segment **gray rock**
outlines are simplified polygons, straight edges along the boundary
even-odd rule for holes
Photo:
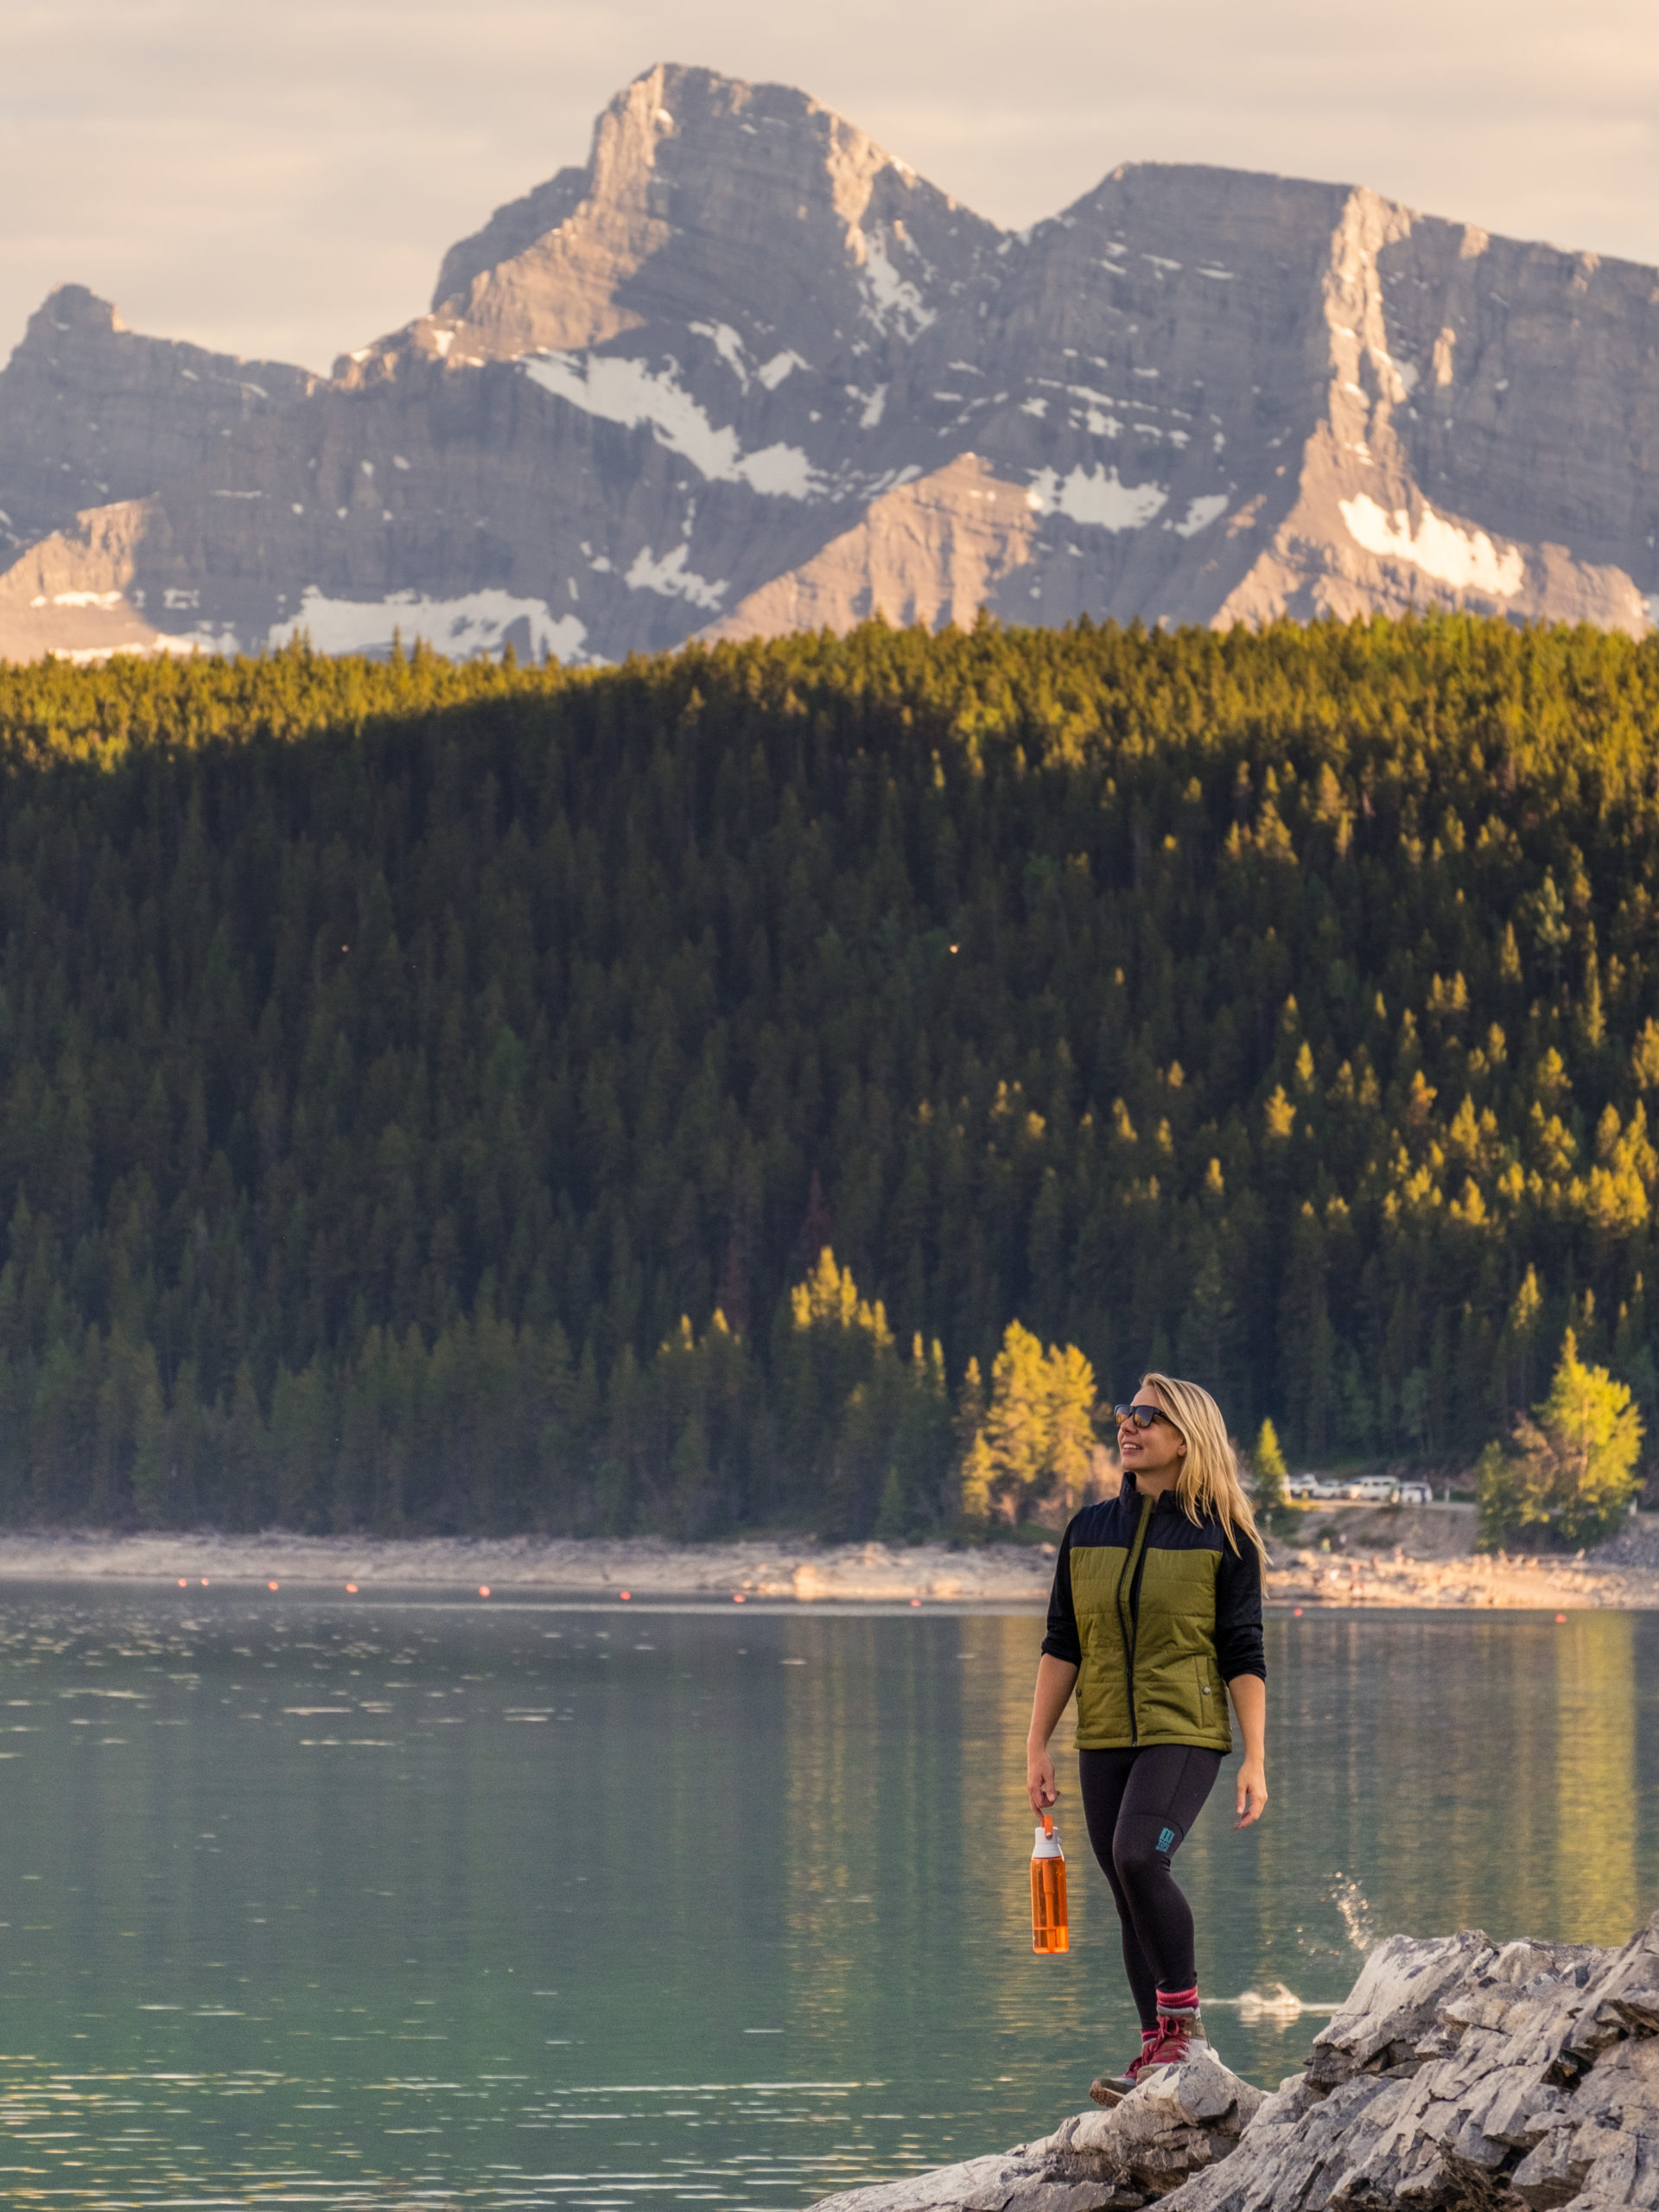
[[[817,2212],[1005,2212],[1017,2188],[1031,2177],[1018,2152],[976,2158],[960,2164],[868,2189],[862,2189],[821,2201]]]
[[[1582,2010],[1561,2056],[1571,2063],[1592,2063],[1599,2051],[1625,2036],[1652,2037],[1659,2034],[1659,1916],[1623,1951],[1611,1955],[1585,1990]]]
[[[1127,2212],[1161,2198],[1166,2212],[1599,2212],[1659,2206],[1659,1913],[1628,1945],[1610,1953],[1567,1944],[1494,1943],[1476,1930],[1423,1942],[1395,1936],[1372,1954],[1346,2004],[1315,2039],[1306,2068],[1266,2096],[1208,2056],[1151,2076],[1116,2108],[1069,2118],[1051,2135],[995,2158],[831,2198],[825,2212]]]
[[[1200,2056],[1179,2068],[1159,2069],[1115,2108],[1090,2111],[1065,2120],[1052,2134],[995,2158],[828,2199],[820,2212],[1133,2212],[1175,2190],[1185,2179],[1230,2154],[1263,2101],[1263,2093],[1235,2075],[1211,2056]]]
[[[504,207],[445,257],[429,313],[341,360],[327,382],[134,338],[88,293],[54,294],[0,380],[0,493],[16,556],[0,575],[0,652],[265,645],[305,627],[324,650],[384,649],[396,627],[455,652],[526,649],[576,661],[884,613],[933,625],[990,610],[1024,623],[1091,615],[1208,623],[1446,605],[1647,630],[1659,590],[1651,524],[1659,450],[1659,283],[1653,270],[1506,240],[1412,212],[1364,189],[1179,165],[1130,165],[1030,233],[1000,232],[802,92],[659,67],[624,89],[599,119],[589,158]]]

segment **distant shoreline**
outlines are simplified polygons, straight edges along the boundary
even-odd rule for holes
[[[690,1547],[653,1539],[422,1538],[74,1531],[0,1534],[0,1587],[25,1582],[254,1587],[275,1584],[316,1593],[452,1596],[467,1592],[602,1600],[671,1599],[858,1605],[1042,1604],[1052,1577],[1054,1547],[1000,1544],[952,1549],[942,1544],[831,1545],[770,1538]],[[1344,1516],[1338,1548],[1317,1549],[1331,1523],[1310,1516],[1309,1542],[1297,1548],[1276,1543],[1267,1589],[1270,1607],[1295,1611],[1396,1608],[1554,1610],[1659,1609],[1659,1567],[1599,1559],[1476,1557],[1443,1510],[1427,1528],[1427,1515],[1351,1512]]]

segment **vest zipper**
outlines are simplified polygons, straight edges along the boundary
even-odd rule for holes
[[[1135,1646],[1138,1637],[1138,1605],[1141,1573],[1144,1563],[1145,1540],[1155,1498],[1148,1497],[1142,1499],[1141,1516],[1125,1571],[1129,1579],[1128,1614],[1120,1598],[1118,1611],[1124,1649],[1132,1745],[1138,1744],[1138,1721],[1135,1688]]]

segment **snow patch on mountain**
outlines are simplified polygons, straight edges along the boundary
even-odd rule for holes
[[[1193,537],[1209,526],[1227,511],[1230,496],[1224,493],[1195,497],[1189,501],[1186,513],[1183,520],[1172,525],[1177,535],[1185,537]]]
[[[701,404],[678,383],[678,363],[670,357],[664,368],[656,373],[642,360],[611,355],[551,352],[522,359],[521,370],[537,385],[592,416],[630,428],[649,423],[659,443],[686,459],[709,480],[745,481],[760,493],[804,499],[815,495],[817,480],[809,458],[800,448],[779,443],[745,455],[735,428],[714,426]]]
[[[796,368],[807,369],[810,365],[798,353],[791,349],[785,349],[774,354],[759,368],[756,373],[759,381],[768,391],[775,390]]]
[[[865,302],[863,313],[884,335],[895,334],[908,340],[937,321],[937,312],[928,306],[919,288],[899,272],[889,255],[884,232],[879,229],[864,234],[865,257],[859,281]]]
[[[804,500],[813,498],[821,489],[818,475],[804,450],[779,442],[741,458],[735,472],[759,493]]]
[[[549,653],[561,661],[580,663],[594,658],[585,652],[586,626],[572,614],[555,618],[544,600],[519,597],[501,589],[486,589],[448,599],[433,599],[406,590],[375,601],[329,598],[315,585],[304,588],[299,614],[271,626],[266,643],[273,650],[305,634],[316,650],[331,654],[389,650],[397,634],[407,646],[419,638],[446,656],[462,658],[500,652],[516,626],[524,625],[528,652],[537,658]]]
[[[727,322],[693,321],[688,327],[693,333],[709,337],[714,344],[718,353],[739,380],[743,389],[747,391],[749,373],[744,357],[745,350],[741,334]]]
[[[1426,501],[1414,530],[1408,509],[1386,512],[1367,493],[1338,502],[1345,526],[1357,544],[1378,557],[1407,562],[1433,580],[1461,590],[1469,590],[1497,597],[1513,597],[1525,582],[1525,561],[1521,550],[1511,544],[1501,549],[1483,530],[1465,528],[1437,513]]]
[[[1033,511],[1041,514],[1061,513],[1072,520],[1115,532],[1143,528],[1167,505],[1168,494],[1156,484],[1123,485],[1116,467],[1090,470],[1077,464],[1063,479],[1050,467],[1036,472],[1027,498]]]
[[[709,582],[688,569],[689,547],[683,543],[658,561],[648,545],[638,551],[623,580],[630,590],[649,589],[665,596],[680,596],[692,605],[712,611],[716,608],[728,588],[728,581]]]

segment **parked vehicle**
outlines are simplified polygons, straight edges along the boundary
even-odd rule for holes
[[[1330,1478],[1304,1472],[1287,1477],[1286,1487],[1288,1497],[1322,1502],[1338,1501],[1371,1504],[1395,1503],[1427,1504],[1433,1499],[1429,1484],[1422,1478],[1402,1479],[1394,1476],[1376,1475]]]

